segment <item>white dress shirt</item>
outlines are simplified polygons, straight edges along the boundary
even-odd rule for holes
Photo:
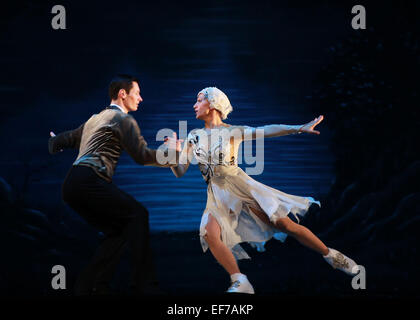
[[[126,111],[120,106],[114,103],[110,104],[110,106],[115,106],[119,108],[122,112],[126,113]]]

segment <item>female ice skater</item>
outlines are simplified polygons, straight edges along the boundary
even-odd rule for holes
[[[303,125],[268,125],[257,128],[246,126],[233,126],[222,122],[233,109],[227,96],[220,90],[214,87],[208,87],[199,92],[194,107],[196,118],[204,121],[204,128],[191,131],[183,149],[180,164],[170,168],[177,178],[185,174],[193,157],[196,158],[201,172],[208,185],[207,192],[208,196],[200,227],[200,240],[204,252],[209,248],[215,258],[231,276],[231,285],[226,292],[254,294],[253,287],[245,275],[240,272],[236,259],[245,259],[249,257],[239,244],[243,242],[248,242],[261,248],[265,242],[273,237],[284,241],[288,234],[305,246],[321,254],[330,265],[350,275],[358,274],[358,266],[354,261],[338,251],[328,247],[307,228],[293,221],[288,216],[290,212],[299,220],[296,214],[304,216],[312,203],[321,204],[312,198],[290,195],[267,186],[251,178],[238,166],[237,157],[239,144],[243,141],[258,138],[258,129],[263,129],[263,138],[301,133],[320,134],[314,129],[323,119],[323,115]],[[175,133],[173,138],[168,138],[166,143],[177,143]]]

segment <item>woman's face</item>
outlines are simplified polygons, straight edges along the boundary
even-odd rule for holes
[[[206,99],[205,98],[203,93],[201,93],[197,96],[197,100],[194,106],[193,107],[195,111],[196,115],[196,119],[204,120],[205,119],[209,116],[210,112],[210,104],[208,100]]]

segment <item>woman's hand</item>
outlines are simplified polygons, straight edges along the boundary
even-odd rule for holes
[[[313,129],[322,121],[323,121],[324,117],[325,116],[321,115],[320,116],[302,126],[298,131],[299,132],[304,132],[308,133],[315,134],[319,135],[321,133],[318,131]]]
[[[179,152],[183,151],[182,150],[182,142],[185,140],[181,139],[177,140],[177,136],[176,132],[173,132],[172,138],[168,137],[167,137],[163,140],[165,141],[164,144],[169,146],[167,147],[170,149],[174,149]]]

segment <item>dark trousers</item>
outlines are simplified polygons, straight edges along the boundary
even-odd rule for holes
[[[88,294],[92,292],[106,290],[109,286],[117,267],[124,249],[128,245],[131,250],[131,275],[130,286],[134,287],[136,293],[143,293],[145,289],[157,283],[151,250],[149,242],[149,227],[148,210],[131,196],[114,185],[100,178],[91,168],[82,166],[74,166],[69,170],[62,187],[63,200],[92,226],[103,232],[105,236],[92,259],[78,277],[75,287],[75,295]]]

